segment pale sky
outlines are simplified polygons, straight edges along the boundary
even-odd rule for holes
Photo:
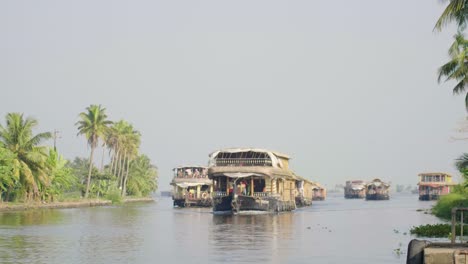
[[[377,177],[395,184],[416,184],[419,172],[440,171],[456,174],[453,161],[466,150],[467,142],[451,140],[461,120],[466,117],[463,96],[452,96],[453,83],[437,84],[437,68],[448,60],[447,51],[456,28],[453,24],[440,33],[433,33],[433,27],[445,4],[437,0],[406,0],[378,1],[374,0],[302,1],[249,0],[227,1],[214,0],[146,1],[16,1],[0,1],[0,87],[1,91],[0,122],[4,124],[4,115],[9,112],[20,112],[38,119],[41,127],[36,132],[58,130],[62,133],[58,143],[59,150],[68,160],[77,156],[88,157],[89,150],[83,137],[78,137],[75,125],[79,113],[91,104],[102,104],[112,120],[126,119],[143,134],[141,150],[159,167],[160,190],[168,190],[173,167],[183,164],[207,164],[209,152],[226,147],[250,147],[265,148],[289,154],[292,158],[290,167],[298,174],[331,187],[350,179],[368,180]]]

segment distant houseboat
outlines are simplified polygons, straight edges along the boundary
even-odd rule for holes
[[[380,179],[375,179],[369,183],[366,184],[366,200],[388,200],[389,198],[389,191],[390,185],[381,181]]]
[[[346,181],[346,184],[344,188],[344,197],[347,199],[361,199],[366,197],[366,184],[364,181],[360,180],[353,180],[351,181]]]
[[[262,149],[242,148],[236,149],[226,149],[217,151],[210,154],[210,165],[208,171],[208,177],[213,180],[214,191],[213,196],[213,212],[216,214],[248,214],[287,211],[294,210],[296,206],[295,200],[297,191],[296,186],[296,178],[292,171],[289,170],[289,157],[286,155]]]
[[[313,196],[313,189],[314,185],[313,182],[302,177],[295,175],[294,175],[296,179],[296,189],[295,202],[297,207],[300,207],[309,206],[312,204]]]
[[[314,182],[313,185],[312,189],[313,193],[312,199],[316,201],[321,201],[325,200],[326,196],[327,193],[325,188],[323,186],[316,182]]]
[[[213,192],[212,181],[208,178],[207,167],[199,166],[182,166],[173,169],[174,175],[171,184],[173,188],[172,194],[174,206],[185,207],[191,206],[208,207],[212,206],[212,190]]]
[[[419,179],[419,200],[436,200],[442,195],[448,194],[451,192],[452,188],[455,183],[452,183],[452,176],[448,174],[444,173],[422,173],[418,175]]]

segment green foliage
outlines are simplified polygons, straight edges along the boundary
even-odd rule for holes
[[[112,201],[113,204],[118,204],[122,202],[122,197],[119,189],[118,189],[115,185],[111,187],[105,196],[105,198],[111,201]]]
[[[427,225],[415,226],[410,229],[411,234],[423,237],[432,237],[445,238],[450,236],[451,234],[451,224],[425,224]],[[456,229],[456,235],[460,235],[461,233],[461,226],[457,224]],[[468,230],[468,226],[464,224],[463,228],[464,232],[462,233],[467,234]]]
[[[452,194],[445,195],[441,197],[433,208],[432,213],[437,216],[444,219],[451,219],[451,211],[453,207],[468,207],[468,200],[467,196],[459,193],[450,193]]]
[[[44,199],[55,201],[61,195],[65,192],[73,190],[73,188],[77,186],[78,182],[78,179],[73,172],[73,169],[67,166],[68,161],[61,156],[54,150],[50,148],[49,155],[47,159],[47,164],[49,168],[49,174],[51,183],[45,191],[44,195]]]
[[[468,0],[449,0],[449,3],[441,15],[436,24],[434,29],[439,31],[445,26],[449,23],[454,21],[459,29],[462,30],[466,27],[466,23],[468,18]]]
[[[86,112],[83,112],[79,114],[80,120],[76,124],[78,127],[78,135],[84,135],[88,141],[88,143],[92,148],[96,147],[100,138],[102,139],[105,138],[105,135],[109,128],[108,126],[113,123],[107,119],[107,115],[105,112],[106,109],[101,107],[101,105],[91,105],[86,108]]]
[[[90,188],[90,196],[93,197],[99,198],[100,197],[106,196],[107,194],[110,190],[112,186],[116,186],[116,178],[114,175],[107,173],[94,173],[96,174],[92,174],[92,182]]]
[[[438,79],[439,83],[443,78],[447,81],[456,81],[456,84],[453,89],[453,94],[461,94],[466,93],[466,89],[468,84],[468,68],[466,67],[466,63],[468,59],[468,40],[466,40],[461,32],[458,32],[454,37],[454,41],[449,50],[450,60],[445,64],[440,67],[438,71],[439,75]],[[468,111],[468,93],[465,96],[465,102]]]
[[[13,188],[15,184],[18,179],[19,178],[15,177],[14,170],[14,166],[15,154],[9,150],[0,146],[0,200],[2,200],[2,198],[1,193],[5,191],[9,188]]]
[[[157,190],[157,177],[158,177],[156,168],[150,163],[150,159],[145,155],[141,155],[131,162],[128,182],[127,185],[127,194],[135,196],[147,196],[151,193]]]
[[[449,224],[436,224],[430,225],[432,224],[425,224],[427,225],[415,226],[410,229],[410,233],[414,235],[425,237],[447,237],[447,236],[451,231],[451,225]]]
[[[0,126],[0,141],[2,145],[14,154],[14,158],[12,162],[13,166],[13,176],[19,180],[13,186],[9,186],[8,191],[11,195],[6,199],[12,200],[24,195],[25,200],[38,199],[42,196],[41,191],[50,184],[48,169],[46,162],[47,154],[47,148],[40,145],[42,141],[51,138],[51,134],[48,132],[34,135],[33,130],[38,124],[37,120],[32,118],[24,118],[22,113],[8,113],[6,116],[6,126]]]

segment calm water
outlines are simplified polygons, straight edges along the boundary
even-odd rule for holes
[[[313,206],[293,212],[274,215],[236,216],[213,216],[210,209],[173,209],[171,198],[160,198],[156,203],[127,205],[120,207],[104,207],[32,211],[24,212],[0,213],[0,263],[218,263],[222,262],[239,263],[405,263],[405,254],[398,255],[393,250],[399,248],[406,252],[406,245],[412,237],[406,233],[412,225],[439,222],[435,217],[415,211],[421,208],[429,208],[433,202],[420,202],[415,195],[392,196],[390,201],[345,200],[341,197],[330,197],[324,202],[315,202]]]

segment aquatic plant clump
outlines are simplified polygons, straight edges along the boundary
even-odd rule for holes
[[[428,225],[414,226],[414,227],[410,229],[410,233],[421,237],[425,237],[444,238],[449,237],[451,233],[451,224],[426,224]],[[459,225],[457,225],[456,229],[457,235],[460,235],[461,230]],[[467,234],[468,230],[468,226],[465,225],[463,228],[464,232],[462,233]]]

